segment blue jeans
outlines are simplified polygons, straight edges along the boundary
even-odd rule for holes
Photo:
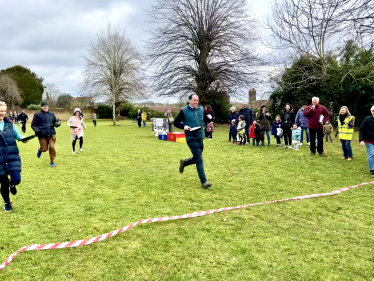
[[[260,142],[260,140],[256,140],[256,147],[258,147]],[[265,147],[265,145],[264,140],[261,140],[262,146]]]
[[[143,127],[146,127],[146,121],[143,121]]]
[[[365,141],[365,145],[367,150],[367,156],[368,160],[369,168],[370,171],[374,171],[374,144],[366,143]]]
[[[186,160],[185,159],[184,165],[186,166],[196,164],[198,175],[200,179],[201,183],[205,183],[207,181],[204,170],[202,154],[204,146],[203,144],[203,140],[192,139],[192,140],[187,141],[187,145],[188,145],[193,155],[193,157]]]
[[[307,143],[311,142],[310,141],[310,135],[309,128],[305,127],[300,127],[302,131],[301,136],[301,141],[299,142],[303,143],[303,135],[304,129],[306,133]]]
[[[271,136],[270,135],[270,131],[266,131],[267,138],[268,140],[268,144],[270,144],[270,140]]]
[[[233,142],[236,143],[237,143],[237,135],[235,134],[236,135],[231,135],[230,133],[230,142],[231,140],[231,136],[233,138]]]
[[[341,138],[341,142],[344,155],[345,158],[351,158],[353,157],[352,152],[351,144],[351,140],[342,140]]]

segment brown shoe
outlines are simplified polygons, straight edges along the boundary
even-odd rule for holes
[[[310,156],[315,156],[315,153],[311,153]]]
[[[324,153],[320,153],[319,156],[322,157],[326,157],[328,156]]]

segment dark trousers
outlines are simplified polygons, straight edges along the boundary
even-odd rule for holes
[[[21,176],[19,171],[15,171],[17,172],[11,172],[10,176],[10,180],[9,182],[8,176],[4,175],[5,176],[0,176],[1,190],[1,194],[5,204],[10,202],[9,192],[9,183],[13,184],[14,185],[18,185],[21,181]]]
[[[283,129],[284,137],[285,145],[291,145],[292,143],[292,133],[291,128],[285,128]]]
[[[281,137],[276,137],[277,145],[281,145]]]
[[[25,133],[26,133],[26,122],[22,122],[22,132]]]
[[[96,124],[97,124],[95,119],[94,121],[93,119],[93,123],[96,128]]]
[[[246,124],[245,129],[245,142],[249,142],[250,141],[249,136],[249,131],[250,125],[248,124]]]
[[[212,139],[212,132],[206,132],[206,137]]]
[[[233,138],[233,142],[236,143],[237,143],[237,135],[236,134],[232,135],[230,133],[230,142],[231,140],[231,136]]]
[[[260,140],[256,140],[256,147],[260,147],[259,146],[260,141],[261,141],[263,147],[265,147],[265,145],[264,140]]]
[[[193,157],[186,160],[185,159],[184,165],[187,166],[191,165],[196,164],[198,175],[200,179],[201,183],[205,183],[207,181],[204,170],[202,154],[204,148],[203,141],[204,140],[199,140],[193,139],[188,141],[187,142],[187,146],[188,145],[193,155]]]
[[[77,135],[75,139],[72,143],[73,152],[74,150],[75,152],[75,148],[76,142],[78,138],[78,137]],[[79,140],[80,149],[82,149],[83,143],[83,137],[79,138],[80,142]]]
[[[138,126],[140,129],[141,125],[141,119],[136,120],[138,121]]]
[[[310,149],[311,153],[316,153],[316,135],[317,137],[317,151],[319,154],[323,153],[323,142],[324,136],[323,129],[315,129],[309,128],[310,136]]]

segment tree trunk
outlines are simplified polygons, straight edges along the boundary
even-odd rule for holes
[[[115,109],[115,103],[113,100],[112,104],[113,110],[113,126],[116,126],[116,109],[115,111],[116,107]]]

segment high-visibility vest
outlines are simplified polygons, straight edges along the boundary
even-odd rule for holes
[[[353,120],[354,123],[355,117],[353,116],[347,116],[344,121],[344,124],[341,124],[339,117],[338,120],[338,125],[339,139],[346,140],[352,140],[354,131],[354,128],[348,128],[348,124]]]

